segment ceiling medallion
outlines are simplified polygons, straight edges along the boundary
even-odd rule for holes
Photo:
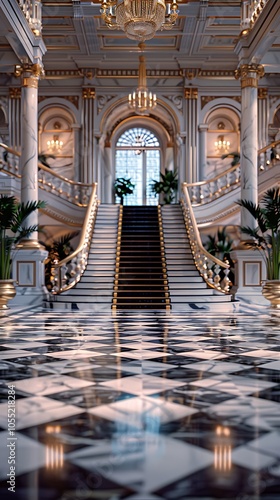
[[[128,38],[134,40],[141,42],[151,39],[155,36],[157,30],[170,30],[174,25],[178,16],[178,7],[176,2],[160,0],[100,0],[101,4],[101,16],[109,29],[119,29],[123,30]]]

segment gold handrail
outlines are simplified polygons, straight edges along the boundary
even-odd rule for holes
[[[54,295],[68,290],[74,286],[80,279],[86,267],[89,248],[90,246],[97,210],[98,203],[96,194],[97,190],[97,183],[92,183],[93,189],[91,194],[84,221],[80,237],[79,243],[75,251],[74,251],[61,261],[55,264],[55,274],[57,282],[53,290]],[[67,264],[70,264],[71,261],[78,271],[77,274],[72,276],[73,280],[69,283],[63,283],[64,279],[61,275],[62,271],[62,268],[66,268]]]
[[[227,276],[231,265],[222,261],[208,252],[203,246],[201,240],[200,233],[198,229],[186,183],[185,182],[182,186],[183,193],[185,198],[182,201],[186,226],[189,236],[192,251],[196,267],[208,285],[212,288],[224,293],[229,293],[229,280]],[[228,270],[225,274],[225,284],[221,287],[219,272],[221,268]],[[213,264],[217,265],[217,269],[214,268],[215,275],[213,278]],[[200,257],[203,256],[203,259]]]

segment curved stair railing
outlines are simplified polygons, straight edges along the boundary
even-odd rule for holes
[[[229,168],[221,174],[219,174],[208,180],[191,183],[183,183],[189,189],[191,201],[194,206],[203,205],[209,203],[214,200],[235,189],[240,185],[240,164],[238,164]],[[270,158],[270,150],[280,144],[280,140],[272,143],[258,150],[258,163],[259,173],[269,170],[273,164]],[[279,160],[279,155],[276,156],[276,160]]]
[[[88,205],[92,188],[92,184],[76,182],[58,174],[38,161],[39,172],[38,173],[38,186],[43,190],[50,193],[53,193],[60,198],[68,201],[78,206],[86,207]],[[21,155],[20,153],[8,147],[8,146],[0,142],[0,148],[4,149],[1,154],[5,157],[0,159],[0,168],[2,172],[17,178],[21,178],[21,174],[19,172],[19,159]]]
[[[80,240],[77,249],[61,261],[56,263],[52,271],[52,281],[53,283],[52,294],[56,295],[66,291],[74,287],[80,280],[86,268],[87,264],[88,256],[92,238],[98,205],[97,194],[96,195],[97,187],[97,183],[94,183],[84,221],[80,237]]]
[[[230,269],[229,263],[224,262],[212,255],[203,247],[193,210],[188,190],[186,183],[182,183],[182,188],[183,196],[181,200],[186,228],[195,264],[197,269],[209,287],[213,288],[219,293],[230,294],[230,281],[228,277]],[[221,279],[221,274],[222,270],[224,275],[223,279]]]

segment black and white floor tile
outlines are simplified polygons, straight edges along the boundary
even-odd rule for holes
[[[60,311],[44,310],[21,313],[0,319],[0,454],[1,458],[0,485],[1,499],[32,500],[180,500],[191,499],[280,500],[280,320],[267,310],[228,314],[215,313],[127,312],[100,314],[88,311]],[[16,470],[15,493],[8,491],[7,476],[9,469],[8,388],[12,383],[15,387],[16,405],[16,436],[15,444]]]

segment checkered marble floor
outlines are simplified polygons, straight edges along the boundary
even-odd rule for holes
[[[280,321],[268,313],[236,313],[223,315],[219,313],[120,312],[113,315],[79,311],[44,311],[40,310],[0,319],[0,354],[1,388],[0,415],[1,499],[32,500],[145,500],[226,499],[247,500],[256,499],[280,500]],[[7,482],[10,436],[8,432],[8,388],[12,383],[15,387],[16,407],[16,482],[15,493],[9,492]]]

